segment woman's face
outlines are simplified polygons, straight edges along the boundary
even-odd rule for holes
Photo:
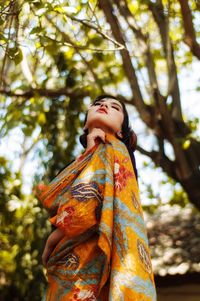
[[[114,99],[109,98],[105,98],[95,102],[94,104],[90,105],[87,116],[87,120],[84,129],[88,129],[89,133],[94,128],[99,128],[106,132],[110,133],[115,134],[121,131],[121,129],[124,118],[123,108],[120,102]]]

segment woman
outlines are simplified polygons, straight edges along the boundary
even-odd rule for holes
[[[133,152],[136,146],[136,136],[129,126],[128,115],[124,104],[117,99],[109,95],[103,95],[96,98],[94,102],[90,107],[86,116],[84,128],[85,133],[81,136],[80,141],[86,149],[84,153],[58,175],[41,193],[39,197],[45,207],[51,215],[50,222],[57,228],[48,237],[42,257],[43,263],[46,267],[49,285],[44,300],[50,301],[65,300],[103,301],[140,300],[147,301],[156,300],[154,281],[148,249],[148,244],[139,197],[136,166]]]

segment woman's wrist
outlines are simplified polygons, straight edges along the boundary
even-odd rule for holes
[[[94,137],[90,134],[88,134],[87,137],[87,144],[86,151],[90,149],[96,144],[95,141]]]
[[[59,241],[59,240],[63,238],[64,234],[65,235],[63,231],[61,231],[58,227],[57,229],[53,231],[50,235],[47,240],[48,245],[50,248],[55,246]]]

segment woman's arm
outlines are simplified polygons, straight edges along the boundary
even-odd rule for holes
[[[49,236],[46,242],[46,243],[42,256],[42,261],[44,266],[48,265],[47,264],[48,259],[55,246],[64,236],[65,235],[63,231],[58,228],[52,232]]]
[[[54,248],[57,243],[66,235],[70,238],[74,237],[79,235],[96,224],[96,210],[98,203],[98,201],[95,195],[87,200],[87,202],[80,202],[75,200],[74,196],[68,194],[69,201],[67,201],[66,206],[59,207],[60,211],[58,211],[56,215],[49,220],[53,225],[57,227],[56,230],[51,233],[47,240],[44,251],[42,255],[42,261],[45,267],[46,266],[48,259]],[[86,151],[93,147],[97,141],[95,139],[99,139],[103,142],[105,142],[105,133],[102,129],[94,128],[88,136],[87,139],[87,149]],[[93,184],[87,184],[82,183],[82,188],[86,193],[88,189],[94,190]]]

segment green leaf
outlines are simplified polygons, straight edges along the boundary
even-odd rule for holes
[[[188,149],[190,146],[191,142],[188,138],[185,142],[184,140],[183,147],[184,149]]]
[[[6,42],[7,40],[7,39],[4,35],[0,33],[0,41],[2,41]]]
[[[35,6],[38,8],[44,7],[44,4],[40,1],[36,1],[38,0],[34,1],[35,0],[32,1],[31,1],[34,5]]]
[[[10,58],[10,59],[14,59],[15,54],[16,54],[18,49],[15,47],[11,48],[8,49],[8,54]]]
[[[5,21],[0,15],[0,25],[4,25],[3,24]]]
[[[23,59],[23,54],[20,48],[18,48],[18,50],[14,58],[15,64],[18,65]]]
[[[8,51],[8,54],[11,60],[14,60],[15,64],[17,65],[21,62],[23,58],[23,54],[20,48],[16,47],[12,47],[14,48],[10,48]]]
[[[55,6],[54,9],[54,11],[61,13],[72,13],[72,14],[77,12],[77,9],[75,7],[69,6],[62,6],[64,7],[60,6]]]
[[[24,127],[22,130],[25,136],[31,136],[33,131],[33,129],[29,127]]]
[[[46,117],[44,113],[40,113],[38,116],[38,123],[41,125],[45,123],[46,121]]]
[[[102,38],[97,36],[94,36],[94,37],[90,39],[90,43],[96,46],[100,46],[102,42]]]
[[[51,43],[49,43],[49,44],[45,46],[46,51],[50,54],[52,55],[55,54],[56,50],[55,44]]]
[[[30,35],[39,33],[43,30],[42,29],[39,25],[38,27],[33,28],[30,33]]]

